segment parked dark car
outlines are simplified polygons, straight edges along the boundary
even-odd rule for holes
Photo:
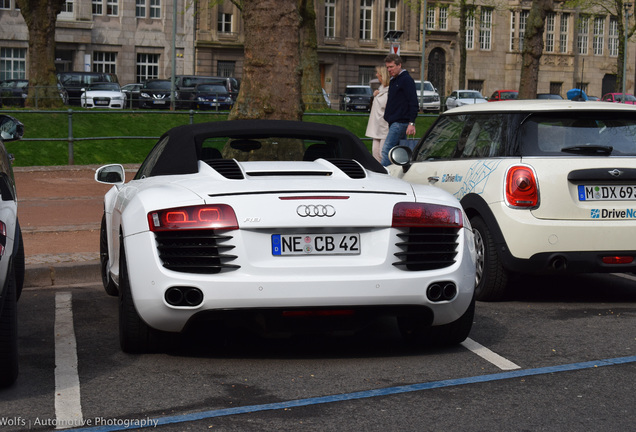
[[[29,84],[28,80],[22,79],[8,79],[0,82],[0,98],[3,104],[9,106],[19,106],[23,107],[28,94],[28,88]]]
[[[0,115],[0,273],[0,387],[8,387],[14,383],[18,375],[18,365],[17,302],[20,296],[24,282],[25,268],[25,257],[21,231],[17,216],[17,201],[16,188],[11,163],[11,157],[4,146],[5,142],[17,140],[23,136],[24,126],[16,119],[7,115]]]
[[[81,95],[84,89],[90,86],[91,83],[96,82],[110,82],[119,83],[118,79],[116,75],[111,73],[95,72],[81,72],[74,71],[70,72],[63,72],[58,74],[58,80],[67,92],[68,96],[68,103],[71,105],[80,105],[81,101]]]
[[[139,106],[139,100],[141,88],[143,87],[143,83],[135,83],[131,84],[127,84],[121,87],[122,92],[126,94],[127,99],[126,100],[126,108],[133,108]]]
[[[216,83],[224,86],[234,101],[235,101],[238,96],[240,85],[239,81],[235,78],[230,77],[210,76],[184,75],[177,75],[175,78],[175,84],[183,101],[188,101],[193,99],[192,94],[193,96],[194,89],[197,84],[206,83]]]
[[[366,85],[347,85],[341,101],[340,109],[346,111],[365,111],[370,112],[373,100],[373,92],[370,86]]]
[[[140,91],[139,100],[139,107],[143,109],[152,108],[170,108],[171,102],[171,95],[172,85],[170,80],[156,79],[146,81]],[[179,93],[175,92],[175,100],[179,101]]]
[[[195,86],[192,96],[192,108],[202,110],[206,109],[227,110],[232,109],[233,101],[228,91],[223,85],[214,83],[202,83]]]

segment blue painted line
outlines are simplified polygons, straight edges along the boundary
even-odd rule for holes
[[[518,370],[487,375],[445,380],[427,383],[422,383],[371,390],[327,396],[310,398],[274,403],[204,411],[195,413],[149,419],[153,422],[142,427],[151,427],[172,424],[190,422],[225,416],[301,407],[329,403],[371,398],[434,389],[524,377],[574,371],[632,363],[636,362],[636,356],[615,358],[523,370]],[[72,431],[108,432],[142,428],[138,424],[127,426],[120,424],[115,425],[89,427],[74,429]]]

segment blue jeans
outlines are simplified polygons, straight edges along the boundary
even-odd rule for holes
[[[389,130],[381,153],[382,157],[382,161],[381,162],[383,166],[387,166],[391,164],[388,157],[388,154],[391,149],[396,146],[399,145],[399,141],[406,138],[406,130],[408,127],[408,123],[400,123],[394,122],[389,126]]]

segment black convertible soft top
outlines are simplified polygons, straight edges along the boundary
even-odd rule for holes
[[[353,159],[357,161],[365,168],[371,171],[386,174],[386,169],[374,158],[360,139],[343,127],[310,122],[279,120],[235,120],[231,121],[209,122],[175,127],[163,134],[142,165],[136,177],[166,175],[189,174],[198,172],[198,160],[200,159],[202,143],[207,139],[217,137],[241,138],[245,139],[267,137],[267,136],[323,140],[337,143],[341,158]]]

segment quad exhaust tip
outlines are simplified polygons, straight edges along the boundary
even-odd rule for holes
[[[202,304],[203,300],[203,293],[199,288],[191,287],[171,287],[165,291],[165,300],[170,306],[189,307],[196,307]]]

